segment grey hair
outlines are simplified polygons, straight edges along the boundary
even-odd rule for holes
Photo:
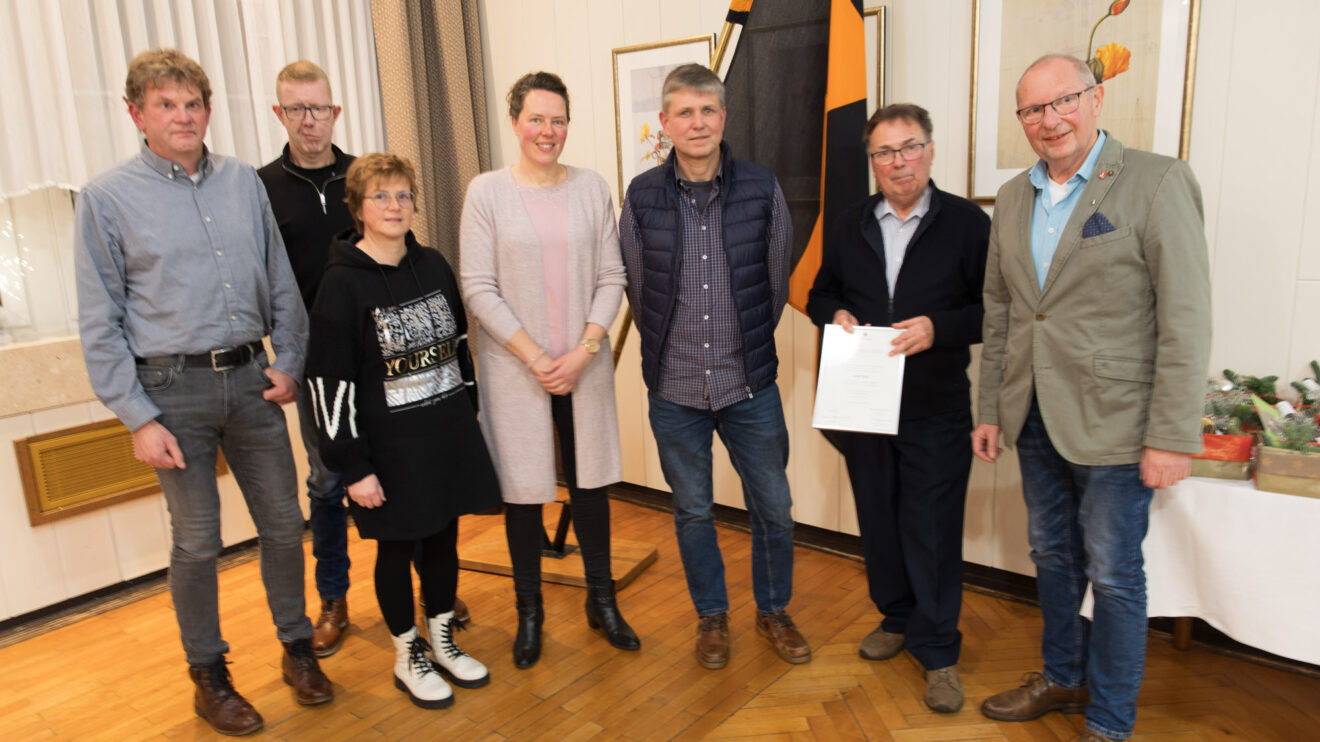
[[[725,108],[725,87],[717,75],[707,67],[699,64],[689,63],[675,68],[666,76],[662,89],[662,109],[667,111],[671,95],[680,90],[690,90],[700,94],[716,94],[721,108]]]

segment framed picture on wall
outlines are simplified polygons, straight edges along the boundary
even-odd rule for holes
[[[1188,150],[1200,0],[974,0],[973,16],[968,197],[979,203],[992,203],[1000,186],[1037,161],[1016,118],[1016,82],[1029,63],[1048,53],[1065,53],[1086,60],[1106,90],[1100,125],[1128,146],[1186,159]]]
[[[687,63],[710,65],[714,44],[714,34],[617,48],[612,51],[614,80],[620,204],[628,184],[635,176],[657,165],[666,158],[672,145],[661,129],[658,115],[661,108],[661,89],[665,78],[674,68]]]

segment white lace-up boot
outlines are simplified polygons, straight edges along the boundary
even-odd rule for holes
[[[405,634],[391,637],[396,650],[396,660],[394,668],[394,686],[407,693],[414,704],[422,708],[433,709],[445,708],[453,704],[453,692],[427,656],[430,647],[426,639],[421,637],[416,627],[412,627]]]
[[[453,620],[453,610],[427,619],[428,631],[431,641],[436,666],[454,684],[464,688],[476,688],[486,685],[490,680],[487,668],[480,662],[459,648],[453,640],[453,633],[457,630],[462,630],[462,625]]]

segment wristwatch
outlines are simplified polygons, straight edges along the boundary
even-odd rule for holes
[[[597,354],[600,345],[599,340],[592,338],[586,338],[581,341],[580,346],[586,349],[589,354]]]

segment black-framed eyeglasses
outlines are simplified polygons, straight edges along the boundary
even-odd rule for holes
[[[309,112],[313,120],[326,120],[334,109],[334,105],[314,105],[310,106],[299,104],[288,106],[281,106],[287,117],[297,120],[302,120]]]
[[[868,154],[873,163],[881,165],[890,165],[898,154],[905,161],[911,161],[917,159],[930,141],[908,144],[896,149],[880,149]]]
[[[395,194],[391,194],[387,192],[381,191],[368,195],[367,199],[374,203],[376,207],[383,210],[388,208],[391,204],[397,202],[401,208],[405,208],[414,205],[414,193],[410,191],[402,191]]]
[[[1094,85],[1077,92],[1068,94],[1055,99],[1047,103],[1025,107],[1017,110],[1016,114],[1022,123],[1029,124],[1035,124],[1042,120],[1046,106],[1053,108],[1055,112],[1061,116],[1071,114],[1079,108],[1081,96],[1087,92],[1093,90]]]

